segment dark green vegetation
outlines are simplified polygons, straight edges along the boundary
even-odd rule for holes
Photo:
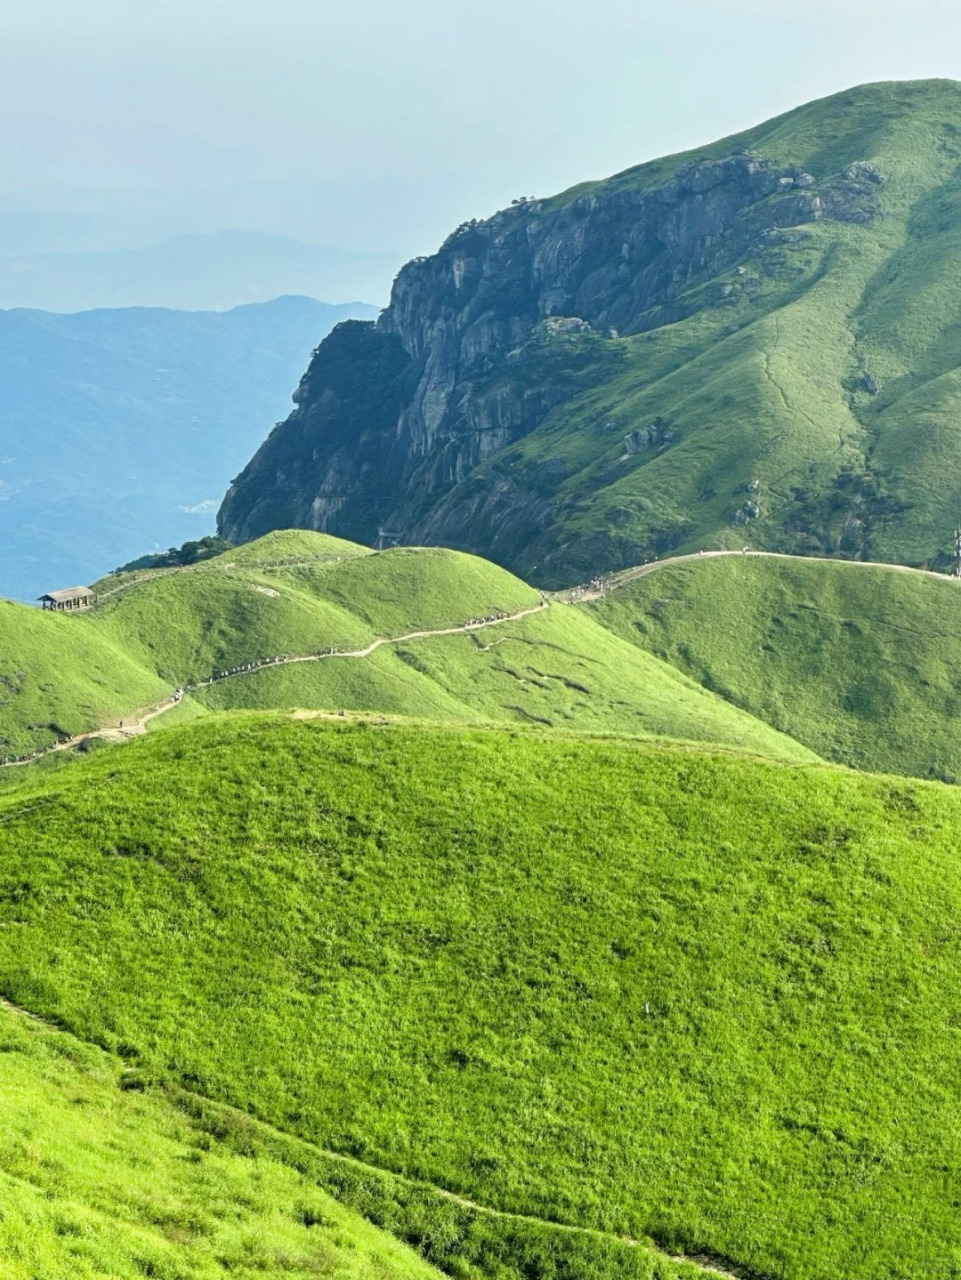
[[[93,311],[70,315],[0,310],[0,594],[34,601],[42,592],[83,583],[146,550],[209,534],[222,491],[271,423],[288,412],[291,392],[311,351],[336,322],[349,315],[373,315],[371,307],[333,307],[310,298],[288,297],[223,313],[181,312],[141,308]]]
[[[161,1077],[245,1110],[302,1138],[500,1208],[655,1240],[664,1248],[708,1253],[755,1276],[815,1280],[954,1276],[961,1237],[957,1207],[961,1152],[957,1091],[961,958],[957,930],[961,796],[941,785],[768,763],[696,750],[576,740],[530,732],[349,727],[234,715],[172,730],[76,763],[52,778],[22,773],[0,808],[0,991],[124,1057],[144,1081]],[[503,1254],[500,1275],[555,1275],[545,1260]],[[617,1273],[593,1264],[586,1238],[576,1276]],[[425,1246],[441,1261],[444,1249],[425,1231]]]
[[[708,688],[827,758],[865,769],[937,776],[956,781],[961,775],[961,585],[957,580],[868,566],[737,555],[718,559],[704,558],[658,569],[589,606],[594,617],[608,628],[675,665]]]
[[[781,758],[812,759],[811,753],[610,632],[584,613],[559,603],[542,610],[540,594],[497,566],[460,553],[437,549],[395,549],[378,553],[328,536],[304,531],[283,531],[190,567],[117,575],[98,584],[100,604],[88,613],[64,619],[7,603],[0,618],[0,667],[6,688],[0,706],[1,754],[20,754],[129,715],[181,687],[204,683],[213,674],[268,658],[327,655],[331,649],[356,656],[332,657],[247,672],[191,692],[192,698],[176,715],[228,708],[360,710],[472,723],[531,722],[574,729],[661,736],[721,743]],[[470,619],[530,612],[529,616],[470,633],[461,628]],[[448,629],[455,634],[417,637],[377,648],[377,641]]]
[[[432,258],[412,262],[400,273],[390,306],[376,325],[343,326],[317,351],[289,421],[272,434],[227,496],[220,514],[221,533],[236,540],[297,523],[372,543],[382,529],[403,542],[440,542],[477,551],[541,585],[564,585],[674,549],[739,546],[938,566],[948,552],[961,503],[957,335],[961,298],[954,284],[961,243],[961,85],[932,81],[865,86],[806,106],[735,137],[574,189],[553,199],[523,202],[485,222],[464,224]]]
[[[301,1280],[322,1275],[345,1280],[437,1280],[438,1273],[402,1245],[341,1206],[287,1162],[272,1156],[250,1125],[239,1135],[235,1121],[226,1141],[211,1141],[212,1123],[203,1124],[156,1091],[145,1092],[142,1079],[120,1059],[0,1007],[0,1272],[6,1280],[80,1280],[100,1276],[118,1280],[213,1280],[217,1277],[253,1278],[266,1275]]]
[[[196,563],[227,551],[231,548],[231,544],[216,536],[206,536],[198,540],[187,541],[178,548],[170,548],[167,552],[142,556],[118,568],[115,573],[121,574],[138,570],[171,567],[180,567]]]

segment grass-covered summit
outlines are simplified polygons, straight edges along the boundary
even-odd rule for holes
[[[961,500],[957,342],[961,305],[954,283],[961,244],[961,86],[948,80],[866,85],[805,106],[734,137],[542,200],[527,201],[455,232],[435,256],[408,264],[397,280],[390,306],[377,323],[341,325],[320,347],[302,383],[295,412],[267,441],[225,499],[219,526],[230,537],[251,537],[278,526],[303,525],[370,542],[380,537],[463,546],[503,563],[540,585],[560,585],[674,549],[741,545],[917,564],[937,563],[950,548]]]
[[[119,733],[180,688],[188,693],[174,717],[222,709],[364,711],[461,723],[510,723],[711,742],[784,759],[812,759],[814,754],[626,641],[573,607],[543,599],[541,593],[489,562],[451,550],[397,548],[378,552],[310,531],[282,531],[195,565],[119,575],[99,583],[99,604],[90,612],[66,618],[6,602],[0,610],[0,757],[23,754],[67,737],[109,726]]]
[[[957,579],[872,565],[819,562],[779,556],[736,555],[722,558],[700,557],[653,569],[588,606],[593,616],[613,632],[676,666],[710,690],[816,751],[820,756],[863,769],[904,772],[956,780],[961,779],[961,584]]]

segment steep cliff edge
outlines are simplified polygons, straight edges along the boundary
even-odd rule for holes
[[[927,442],[904,438],[919,388],[948,377],[936,394],[945,421],[953,414],[955,356],[947,335],[961,319],[961,304],[938,285],[938,268],[955,252],[951,216],[960,201],[961,86],[946,82],[870,86],[811,105],[695,154],[658,161],[548,200],[525,199],[485,221],[460,226],[434,256],[408,263],[395,282],[390,305],[375,324],[344,323],[320,345],[295,397],[297,406],[232,485],[219,516],[220,533],[237,541],[283,526],[303,526],[370,543],[442,543],[471,549],[550,584],[680,547],[741,542],[786,549],[930,561],[945,544],[955,490],[944,475],[945,453],[961,452],[955,433],[931,431]],[[938,507],[911,494],[912,481],[930,469],[941,473]]]

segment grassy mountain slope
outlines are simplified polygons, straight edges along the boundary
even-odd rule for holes
[[[169,692],[169,685],[154,672],[140,663],[117,638],[97,631],[80,619],[46,613],[7,601],[0,601],[0,755],[19,754],[48,745],[59,737],[98,726],[136,710]]]
[[[961,1238],[954,1202],[961,1165],[957,1095],[961,957],[951,915],[960,907],[961,796],[944,786],[688,751],[582,741],[532,733],[353,728],[234,716],[178,729],[82,761],[52,780],[27,775],[0,805],[0,991],[129,1058],[140,1072],[177,1078],[316,1143],[443,1186],[484,1204],[710,1253],[753,1276],[809,1279],[950,1276]]]
[[[93,1279],[139,1280],[146,1275],[172,1280],[213,1280],[217,1277],[273,1276],[299,1280],[322,1274],[345,1280],[429,1280],[439,1274],[407,1248],[342,1207],[307,1178],[250,1143],[246,1156],[211,1138],[199,1124],[157,1092],[144,1093],[137,1075],[120,1059],[0,1007],[0,1199],[0,1272],[5,1280]]]
[[[735,556],[666,566],[619,589],[588,608],[604,626],[674,664],[697,681],[826,757],[860,768],[957,778],[961,775],[961,588],[956,580],[868,566],[810,562],[781,558]]]
[[[379,639],[464,626],[468,620],[540,608],[541,595],[497,566],[461,553],[438,549],[396,549],[378,553],[311,532],[284,532],[183,570],[124,575],[100,583],[102,602],[94,611],[70,618],[48,616],[11,604],[0,617],[10,619],[5,657],[9,695],[0,709],[0,730],[14,754],[123,716],[178,687],[205,682],[213,674],[277,656],[309,657],[331,650],[364,651]],[[178,718],[210,708],[363,710],[470,723],[531,721],[602,732],[638,733],[722,743],[785,759],[811,759],[810,752],[564,605],[556,604],[541,613],[493,628],[385,645],[367,657],[330,658],[250,671],[193,691]],[[108,691],[95,700],[88,689],[98,679]]]
[[[714,282],[721,286],[688,318],[627,340],[625,368],[614,380],[566,406],[491,468],[517,464],[531,468],[559,456],[569,471],[561,490],[571,509],[567,534],[600,550],[608,540],[620,564],[647,552],[749,543],[768,549],[847,555],[917,564],[938,561],[948,552],[959,498],[958,475],[956,344],[950,338],[961,322],[961,309],[950,285],[960,244],[955,207],[961,199],[961,87],[948,81],[867,86],[818,102],[697,154],[719,156],[743,149],[821,177],[858,162],[873,164],[885,181],[873,198],[878,212],[862,224],[828,219],[775,236]],[[669,447],[624,458],[623,437],[660,419],[673,434]],[[644,167],[612,181],[651,181]],[[761,514],[737,525],[750,502]],[[864,382],[870,373],[880,389],[873,395]]]
[[[657,659],[643,653],[570,606],[555,604],[548,611],[487,631],[417,641],[381,649],[364,662],[332,661],[271,668],[197,692],[196,698],[211,709],[271,709],[324,708],[387,713],[477,724],[508,721],[591,732],[652,736],[717,743],[780,759],[802,761],[817,758],[790,738],[732,706]]]
[[[337,330],[317,352],[293,415],[267,442],[231,490],[219,515],[222,529],[251,537],[278,522],[311,524],[364,539],[382,525],[402,541],[434,541],[473,549],[541,585],[564,585],[674,549],[742,546],[917,564],[944,563],[961,506],[958,356],[961,302],[953,285],[961,246],[961,85],[946,80],[866,85],[805,106],[743,133],[459,228],[434,257],[407,265],[376,331],[362,325]],[[397,452],[402,426],[419,441],[407,459]]]

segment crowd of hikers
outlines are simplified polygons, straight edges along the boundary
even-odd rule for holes
[[[295,657],[291,654],[282,653],[270,658],[258,658],[215,672],[205,680],[175,689],[168,702],[168,708],[178,704],[189,690],[198,689],[235,676],[249,675],[266,667],[277,667],[289,662],[304,662],[309,659]],[[23,755],[10,755],[0,756],[0,768],[7,764],[27,764],[74,742],[81,745],[87,736],[96,737],[97,732],[77,737],[61,736],[52,744]],[[461,630],[470,631],[472,627],[484,627],[496,622],[507,622],[512,614],[496,611],[477,617],[469,618],[461,624]],[[335,649],[332,644],[311,656],[315,658],[330,658],[337,654],[352,653],[347,649]],[[590,589],[599,589],[602,579],[591,579]],[[541,603],[547,604],[546,596],[541,594]],[[123,730],[124,722],[120,720],[119,727]],[[582,593],[586,588],[575,588]]]
[[[578,600],[590,593],[604,595],[608,591],[613,589],[613,577],[596,576],[587,583],[579,585],[571,589],[569,596],[571,601]]]

